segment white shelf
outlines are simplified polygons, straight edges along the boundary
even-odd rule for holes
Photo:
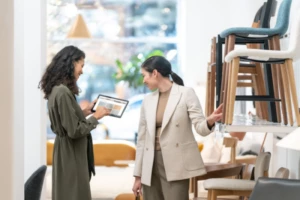
[[[257,117],[251,117],[243,115],[235,115],[234,117],[233,124],[231,125],[227,125],[219,124],[219,131],[222,132],[258,132],[279,133],[289,133],[299,127],[295,126],[287,126],[283,124],[270,122],[265,120],[263,120]]]

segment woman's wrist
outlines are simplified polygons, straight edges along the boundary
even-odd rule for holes
[[[94,117],[98,120],[101,118],[95,113],[94,112],[93,117]]]
[[[86,115],[87,117],[87,113],[86,109],[82,109],[82,111],[85,117]]]
[[[215,123],[216,122],[210,122],[208,119],[207,121],[207,125],[210,130],[214,127]]]

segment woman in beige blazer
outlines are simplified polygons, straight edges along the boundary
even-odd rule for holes
[[[220,120],[222,116],[222,105],[215,112],[207,118],[203,115],[200,103],[193,89],[184,86],[182,79],[176,74],[172,72],[171,65],[164,57],[158,56],[154,56],[147,59],[142,65],[142,72],[144,84],[151,90],[156,90],[145,97],[142,105],[139,126],[136,156],[134,173],[135,179],[133,187],[133,192],[137,195],[143,192],[144,200],[188,200],[189,178],[201,175],[206,173],[205,168],[194,137],[192,129],[192,124],[197,133],[203,136],[210,134],[216,121]],[[169,79],[170,75],[173,81]]]

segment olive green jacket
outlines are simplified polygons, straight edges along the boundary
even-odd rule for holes
[[[93,117],[86,119],[73,94],[67,87],[62,84],[53,88],[48,100],[48,110],[51,123],[51,129],[56,135],[54,146],[53,157],[52,186],[52,200],[91,200],[91,195],[89,182],[90,178],[90,171],[88,161],[88,144],[90,136],[90,131],[96,127],[98,123],[97,119]]]

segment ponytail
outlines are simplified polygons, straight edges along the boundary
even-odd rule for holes
[[[171,74],[172,79],[175,83],[179,85],[184,86],[184,82],[183,81],[180,77],[180,75],[179,77],[176,73],[172,72],[171,72],[170,76]]]

